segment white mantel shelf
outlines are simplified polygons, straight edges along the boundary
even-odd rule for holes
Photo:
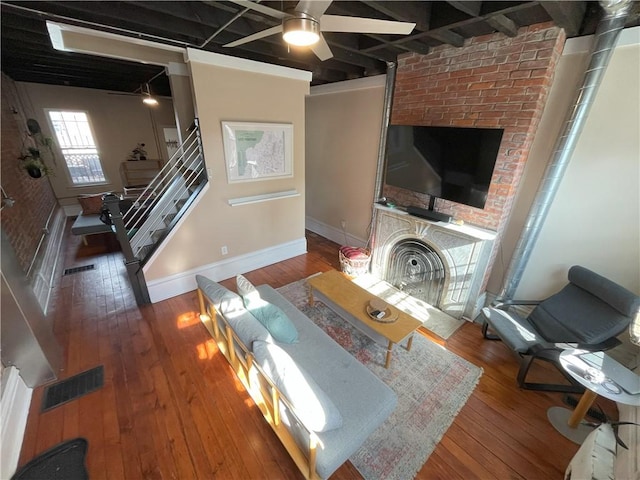
[[[456,232],[471,236],[483,240],[494,240],[496,237],[496,232],[490,230],[467,224],[461,224],[437,221],[431,220],[416,216],[411,215],[401,208],[393,208],[378,204],[374,204],[376,208],[381,210],[393,212],[394,214],[401,215],[407,215],[420,220],[426,222],[436,225],[441,228],[447,229]]]

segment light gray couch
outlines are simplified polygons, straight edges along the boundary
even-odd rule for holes
[[[338,469],[389,416],[397,404],[397,397],[392,390],[275,290],[266,284],[256,288],[263,300],[279,307],[294,325],[298,335],[297,343],[277,343],[265,328],[245,309],[240,296],[199,274],[196,278],[202,320],[223,353],[303,474],[307,478],[327,478]],[[288,390],[269,372],[284,356],[298,373],[303,372],[306,379],[328,397],[328,401],[338,412],[330,413],[329,427],[320,432],[309,427],[309,420],[304,418],[302,410],[308,409],[309,405],[295,405],[293,400],[284,393]],[[264,358],[265,346],[286,352],[280,356]],[[326,413],[318,411],[317,416],[322,417]]]

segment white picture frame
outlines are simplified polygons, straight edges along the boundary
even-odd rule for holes
[[[273,123],[236,122],[222,121],[222,126],[224,153],[228,183],[236,183],[293,177],[293,124]]]

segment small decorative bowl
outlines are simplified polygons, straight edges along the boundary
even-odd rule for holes
[[[397,320],[397,315],[394,315],[386,302],[380,299],[372,299],[366,307],[367,313],[371,319],[377,322],[384,323],[391,323]],[[374,313],[384,312],[384,315],[381,317],[376,316]]]

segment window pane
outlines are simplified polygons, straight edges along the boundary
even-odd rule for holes
[[[49,116],[73,184],[101,183],[106,181],[96,146],[92,135],[88,117],[85,112],[65,111],[50,111]]]

